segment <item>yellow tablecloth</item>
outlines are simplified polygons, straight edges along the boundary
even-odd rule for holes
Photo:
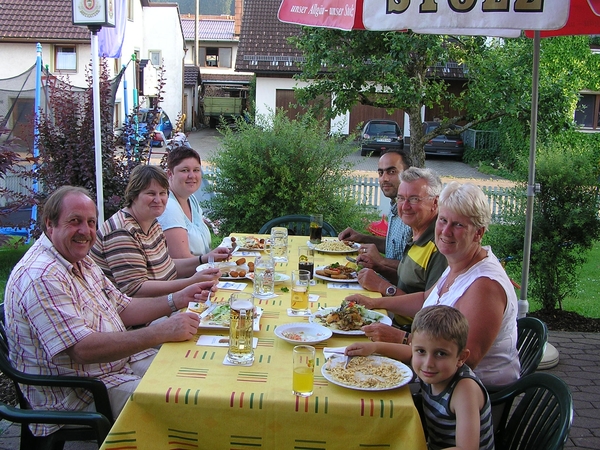
[[[408,387],[385,391],[362,391],[347,389],[330,383],[320,374],[324,361],[322,347],[344,346],[364,337],[335,335],[317,346],[314,394],[306,399],[292,395],[292,345],[276,337],[273,332],[277,325],[308,319],[288,317],[286,310],[290,303],[290,293],[281,292],[281,286],[291,287],[288,280],[284,285],[276,285],[277,298],[256,302],[264,311],[261,319],[254,365],[247,367],[223,365],[227,347],[196,346],[195,341],[164,344],[134,394],[121,413],[102,447],[106,450],[139,449],[308,449],[374,449],[393,448],[406,450],[426,448],[421,424]],[[321,306],[338,306],[345,296],[359,291],[328,288],[327,281],[318,280],[309,292],[320,296],[317,302],[310,305],[313,310]],[[289,264],[276,264],[276,270],[288,274],[297,266],[297,246],[305,244],[307,237],[289,237]],[[316,254],[315,266],[336,262],[345,263],[345,255]],[[225,301],[230,291],[217,291],[216,301]],[[217,331],[201,329],[197,334],[227,334],[226,330]],[[252,292],[250,283],[245,292]]]

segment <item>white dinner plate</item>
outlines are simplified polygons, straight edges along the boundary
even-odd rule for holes
[[[340,357],[330,358],[327,363],[321,367],[321,373],[328,381],[339,386],[355,390],[370,391],[380,391],[394,389],[401,387],[409,383],[413,377],[413,372],[408,366],[399,361],[385,357],[376,355],[372,355],[365,357],[360,357],[368,359],[373,366],[378,366],[385,363],[392,364],[400,376],[399,380],[391,384],[384,386],[366,386],[359,384],[361,380],[366,380],[374,376],[367,371],[363,372],[359,370],[355,375],[355,379],[359,380],[356,385],[351,379],[338,379],[330,372],[330,368],[345,364],[347,358],[340,354]]]
[[[334,254],[338,254],[357,253],[360,248],[360,244],[358,243],[354,243],[352,247],[348,247],[348,249],[346,250],[329,250],[319,249],[317,246],[321,244],[313,244],[309,242],[311,241],[307,241],[307,246],[317,251],[323,253]]]
[[[327,266],[320,266],[315,268],[314,277],[320,279],[327,281],[342,283],[358,283],[358,278],[346,279],[337,279],[317,274],[315,270],[322,270],[326,267],[329,267]]]
[[[297,322],[277,326],[274,332],[277,337],[293,344],[315,344],[330,338],[333,335],[331,330],[318,324]]]
[[[249,268],[247,264],[238,265],[233,261],[226,262],[217,262],[213,263],[215,267],[220,269],[224,273],[228,273],[233,270],[244,270],[248,274]],[[221,276],[218,280],[231,281],[241,281],[246,279],[246,275],[242,277]],[[210,266],[207,262],[206,264],[199,265],[196,269],[196,271],[201,271],[210,268]]]
[[[328,324],[325,322],[325,318],[330,313],[337,310],[339,307],[326,307],[318,310],[309,317],[309,322],[321,325],[331,329],[333,333],[347,335],[364,335],[363,330],[341,330],[336,327],[334,323]],[[392,326],[392,320],[386,315],[376,311],[368,310],[366,312],[367,318],[372,320],[375,322]],[[322,319],[319,318],[320,315]]]
[[[291,279],[292,278],[288,275],[281,273],[276,272],[275,275],[275,284],[277,284],[282,283]],[[246,278],[252,280],[250,281],[254,281],[254,272],[251,272],[247,273]]]
[[[225,319],[217,321],[212,319],[211,314],[201,319],[198,328],[201,329],[224,329],[229,330],[229,321]],[[255,306],[255,316],[253,322],[253,327],[254,331],[260,331],[260,319],[263,313],[263,309],[261,307]],[[196,313],[200,317],[201,314],[190,305],[186,311],[187,312],[192,312]],[[228,306],[226,303],[221,305],[217,304],[217,306]]]

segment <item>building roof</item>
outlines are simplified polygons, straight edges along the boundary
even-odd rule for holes
[[[195,86],[200,85],[202,80],[200,71],[198,66],[191,65],[184,65],[184,86]]]
[[[241,32],[236,61],[236,70],[240,71],[260,73],[295,73],[300,72],[296,62],[303,60],[302,53],[292,45],[287,42],[288,37],[300,34],[301,26],[280,22],[277,17],[280,0],[245,0]]]
[[[0,0],[0,41],[11,41],[18,42],[35,40],[43,42],[52,41],[90,41],[90,33],[87,27],[76,26],[72,24],[72,0]]]
[[[208,40],[217,41],[230,41],[237,40],[234,32],[235,26],[235,21],[233,20],[213,19],[200,19],[199,22],[198,39],[204,41]],[[184,34],[185,40],[195,40],[194,19],[188,19],[182,18],[181,22]]]

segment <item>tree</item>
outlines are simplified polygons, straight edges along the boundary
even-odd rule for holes
[[[391,109],[401,108],[409,115],[411,134],[411,155],[416,165],[424,166],[423,145],[434,136],[445,133],[449,124],[464,123],[457,132],[491,120],[508,117],[520,122],[523,133],[518,139],[528,139],[531,104],[532,54],[532,40],[526,38],[506,39],[486,39],[481,37],[422,35],[409,32],[377,32],[360,30],[348,31],[304,27],[300,36],[291,40],[303,51],[305,59],[298,79],[310,82],[308,86],[297,90],[298,99],[304,103],[317,98],[332,96],[332,105],[328,118],[343,113],[358,103]],[[540,73],[539,128],[543,137],[571,125],[578,94],[589,80],[596,80],[599,76],[593,73],[597,65],[590,51],[588,37],[566,37],[543,40]],[[450,61],[461,63],[468,71],[467,89],[457,96],[449,92],[443,80],[427,77],[427,69],[438,63],[445,63]],[[449,103],[462,114],[454,117],[444,117],[442,127],[424,136],[421,124],[421,111],[423,106],[430,108],[444,100]],[[496,127],[501,128],[503,123],[496,121]]]

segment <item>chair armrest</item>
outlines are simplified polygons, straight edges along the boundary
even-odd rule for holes
[[[100,413],[96,412],[72,411],[29,410],[14,407],[2,404],[0,404],[0,417],[4,418],[12,422],[27,424],[33,423],[82,425],[91,427],[96,432],[99,445],[103,442],[111,428],[111,423],[107,417]]]
[[[67,376],[41,375],[28,374],[13,369],[9,376],[15,381],[21,384],[33,386],[43,386],[60,387],[79,388],[88,390],[92,394],[97,411],[106,417],[112,423],[114,420],[107,389],[103,382],[95,378],[89,377]]]

